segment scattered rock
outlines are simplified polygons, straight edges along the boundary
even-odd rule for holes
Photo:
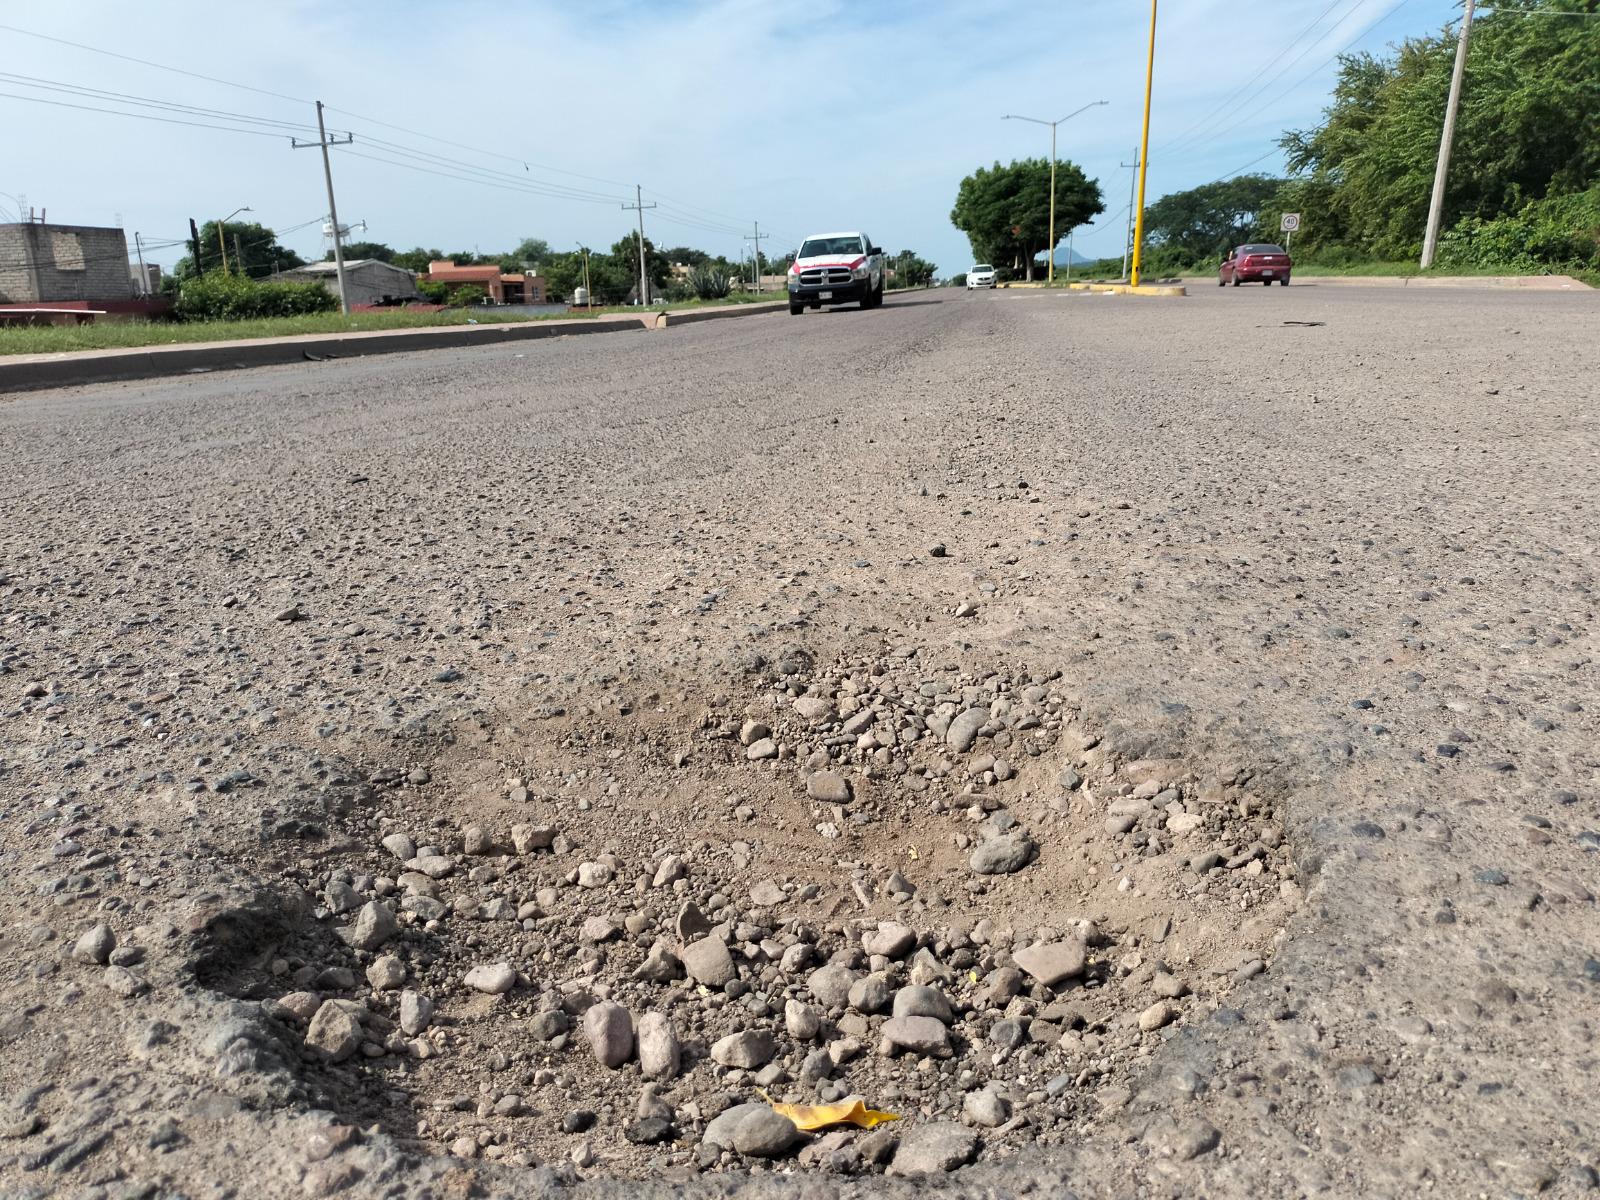
[[[466,986],[481,993],[499,995],[510,991],[516,982],[516,973],[509,963],[502,962],[493,964],[481,964],[473,967],[466,974],[463,981]]]
[[[887,1172],[896,1176],[947,1173],[971,1161],[979,1148],[979,1137],[975,1132],[953,1122],[938,1121],[915,1126],[906,1131]]]
[[[650,1011],[639,1018],[637,1032],[638,1055],[641,1072],[647,1079],[670,1080],[676,1077],[680,1068],[681,1051],[679,1042],[671,1021],[664,1013]]]
[[[731,1068],[754,1069],[765,1065],[776,1052],[776,1045],[772,1036],[763,1030],[746,1030],[725,1036],[713,1044],[711,1051],[712,1059],[720,1065]]]
[[[974,850],[970,858],[970,867],[976,873],[982,875],[1012,874],[1020,870],[1032,861],[1036,848],[1035,844],[1026,832],[1015,830],[995,836],[983,842]]]
[[[631,1056],[634,1046],[634,1030],[631,1016],[625,1008],[611,1001],[602,1001],[590,1007],[584,1014],[583,1023],[584,1034],[597,1061],[609,1068],[617,1068]]]
[[[305,1043],[331,1062],[342,1062],[356,1052],[362,1042],[362,1029],[358,1020],[340,1002],[329,1000],[321,1005],[312,1019],[305,1035]]]
[[[718,936],[707,936],[684,947],[679,956],[690,978],[707,987],[721,989],[737,977],[737,970],[727,946]]]

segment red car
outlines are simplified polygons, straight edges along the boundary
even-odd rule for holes
[[[1290,281],[1292,260],[1284,248],[1274,244],[1255,243],[1241,245],[1229,252],[1219,268],[1219,286],[1226,286],[1230,281],[1235,287],[1246,281],[1258,281],[1268,286],[1276,281],[1287,287]]]

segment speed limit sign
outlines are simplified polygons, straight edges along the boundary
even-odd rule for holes
[[[1280,230],[1284,232],[1294,232],[1299,230],[1302,216],[1298,213],[1284,213],[1281,215]]]

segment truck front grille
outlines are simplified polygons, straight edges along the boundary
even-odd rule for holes
[[[850,283],[852,279],[851,272],[847,267],[832,267],[803,269],[799,276],[802,287],[814,287],[842,286]]]

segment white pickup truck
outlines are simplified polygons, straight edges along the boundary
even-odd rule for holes
[[[801,244],[787,278],[790,314],[799,316],[804,310],[858,302],[863,310],[882,304],[886,271],[884,254],[864,233],[852,231],[811,235]]]

